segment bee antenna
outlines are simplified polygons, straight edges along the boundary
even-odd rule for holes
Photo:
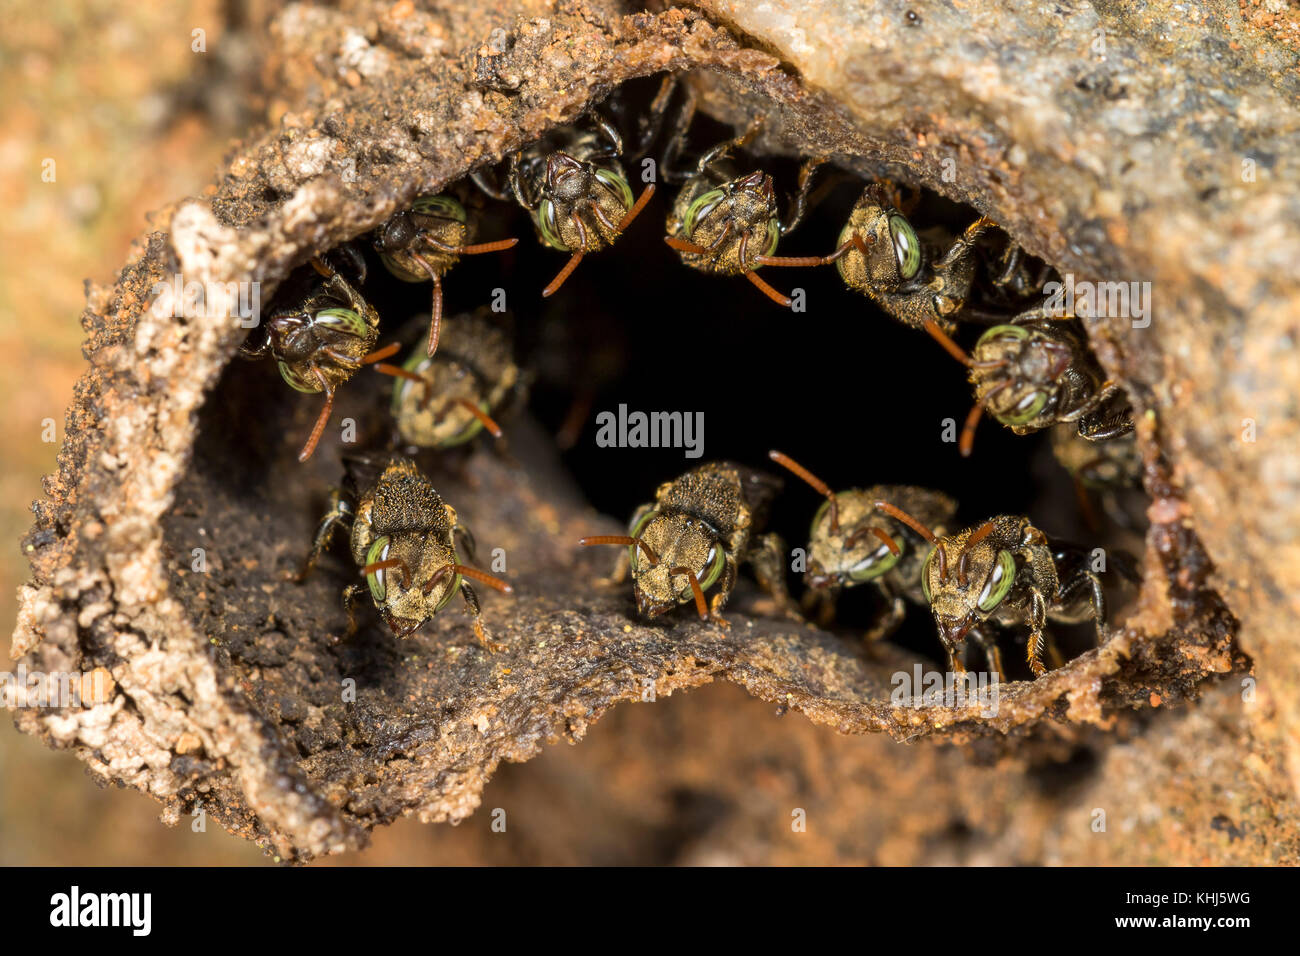
[[[449,564],[439,567],[423,585],[421,589],[424,594],[429,594],[440,581],[444,578],[452,571],[453,565]]]
[[[323,433],[325,427],[332,413],[334,402],[334,390],[330,388],[323,388],[325,401],[306,443],[300,452],[298,458],[299,462],[305,462],[312,456]],[[324,383],[323,377],[317,372],[318,381]]]
[[[513,587],[507,582],[497,577],[477,569],[456,563],[448,566],[452,572],[471,579],[504,593],[513,593]]]
[[[620,233],[627,229],[635,218],[639,215],[655,192],[655,183],[649,183],[616,228],[616,232]]]
[[[676,251],[697,255],[703,255],[707,254],[709,250],[705,247],[693,242],[672,237],[665,237],[664,242]]]
[[[874,504],[874,508],[883,512],[900,521],[915,531],[931,544],[937,544],[938,540],[935,534],[928,528],[906,512],[887,501],[877,500]]]
[[[931,318],[926,318],[923,327],[944,349],[958,361],[969,367],[973,364],[969,355]]]
[[[844,545],[846,549],[851,549],[861,540],[868,535],[872,535],[879,539],[889,550],[893,556],[901,555],[901,550],[895,540],[882,528],[873,525],[858,529],[845,540]]]
[[[959,451],[962,457],[969,457],[972,451],[975,432],[979,421],[984,409],[992,398],[1010,385],[1010,380],[1003,380],[978,399],[968,415],[959,440]]]
[[[770,459],[793,473],[800,478],[830,501],[831,527],[833,531],[838,531],[838,501],[835,493],[820,479],[790,457],[777,450],[769,450]]]
[[[683,566],[677,566],[669,570],[669,576],[686,575],[694,596],[695,604],[701,620],[708,620],[707,604],[696,574],[688,568]]]
[[[985,539],[994,530],[995,524],[991,519],[971,533],[964,544],[958,562],[958,582],[961,587],[966,587],[966,574],[967,560],[971,549]]]
[[[400,568],[403,576],[403,588],[410,588],[410,569],[404,560],[400,558],[392,558],[365,565],[360,571],[365,577],[382,570]]]
[[[616,535],[587,536],[579,540],[580,546],[607,545],[616,545],[632,547],[638,547],[645,555],[652,567],[658,565],[660,561],[659,557],[647,543],[638,537]]]
[[[475,403],[465,398],[457,397],[451,400],[462,407],[473,415],[494,438],[501,439],[502,431],[499,425],[484,411]]]
[[[585,256],[585,249],[578,249],[573,254],[568,262],[550,283],[544,288],[542,293],[543,297],[548,297],[554,294],[558,290],[577,267]]]

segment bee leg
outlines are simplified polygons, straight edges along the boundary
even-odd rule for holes
[[[697,170],[677,166],[684,149],[686,136],[696,111],[698,98],[691,84],[684,84],[685,96],[681,107],[673,121],[673,130],[669,138],[660,161],[660,174],[664,181],[670,183],[680,183],[690,178]]]
[[[1024,249],[1008,237],[1006,244],[997,258],[997,271],[990,279],[990,283],[1007,301],[1023,301],[1026,297],[1040,293],[1046,276],[1031,276],[1026,265]]]
[[[1013,241],[1008,242],[999,257],[999,272],[991,279],[994,286],[1005,289],[1013,283],[1021,269],[1024,256],[1023,249]]]
[[[1045,634],[1045,643],[1048,660],[1052,669],[1057,669],[1064,665],[1065,659],[1050,632]]]
[[[358,629],[358,624],[356,618],[355,609],[358,599],[368,591],[368,586],[361,584],[352,584],[345,588],[342,595],[343,606],[347,614],[348,623],[344,639],[349,639],[354,636]]]
[[[500,201],[508,200],[512,198],[508,189],[501,186],[497,180],[495,174],[489,176],[490,167],[483,167],[470,173],[470,179],[481,192],[493,199]]]
[[[717,592],[711,600],[709,610],[709,620],[715,624],[726,630],[730,630],[730,623],[721,616],[721,611],[727,602],[734,587],[737,577],[737,570],[735,562],[728,556]]]
[[[1047,604],[1042,592],[1035,588],[1031,591],[1031,606],[1029,619],[1030,635],[1027,645],[1027,661],[1035,677],[1043,676],[1047,671],[1041,660],[1044,642],[1044,631],[1047,615]]]
[[[801,168],[798,183],[798,190],[795,196],[792,207],[780,228],[782,235],[787,234],[795,229],[803,219],[809,205],[809,197],[815,172],[828,161],[823,157],[817,157],[806,160]]]
[[[635,151],[629,155],[629,159],[638,159],[646,155],[660,132],[673,94],[679,83],[677,74],[666,73],[657,92],[645,114],[639,118],[637,144]]]
[[[531,212],[538,208],[539,202],[536,198],[529,196],[526,189],[522,178],[519,154],[515,153],[511,158],[509,167],[508,182],[511,192],[520,206]]]
[[[985,231],[996,226],[994,222],[986,217],[980,217],[968,226],[961,235],[957,238],[944,256],[935,266],[935,272],[944,272],[950,270],[956,265],[973,254],[976,242]]]
[[[1103,586],[1100,576],[1092,571],[1081,568],[1060,584],[1056,600],[1056,605],[1067,607],[1074,603],[1080,596],[1086,597],[1091,607],[1091,616],[1093,617],[1099,646],[1108,640],[1109,633],[1105,623],[1106,613],[1106,605]],[[1118,568],[1122,568],[1125,559],[1121,557]]]
[[[506,645],[492,640],[487,630],[483,624],[481,610],[476,593],[472,587],[462,578],[460,588],[461,594],[471,616],[476,637],[481,645],[491,653],[503,651],[507,649]]]
[[[1123,436],[1134,429],[1133,413],[1119,385],[1108,381],[1092,399],[1084,413],[1080,416],[1077,427],[1078,434],[1088,441],[1103,441]]]
[[[595,583],[599,586],[618,586],[627,581],[630,575],[631,565],[630,557],[627,550],[620,550],[613,569],[609,576],[597,579]]]
[[[593,159],[613,159],[623,154],[623,143],[622,138],[615,126],[605,116],[593,111],[591,117],[593,123],[605,142],[605,146],[594,154]]]
[[[800,600],[801,611],[805,618],[814,620],[817,626],[822,629],[829,628],[835,621],[838,592],[838,588],[805,588]]]
[[[731,140],[723,142],[713,147],[702,156],[697,165],[697,172],[704,175],[712,165],[730,154],[731,150],[746,146],[762,131],[762,119],[755,119],[744,133]],[[692,113],[694,110],[694,104],[692,104]]]
[[[881,640],[894,632],[904,619],[906,611],[904,599],[899,593],[891,595],[886,591],[886,597],[891,598],[889,609],[866,633],[865,639],[868,644],[873,644]]]
[[[301,584],[311,573],[323,552],[329,547],[335,531],[340,525],[350,522],[353,517],[351,506],[340,490],[334,489],[331,494],[329,509],[322,519],[315,534],[312,547],[301,568],[296,572],[289,575],[289,579]]]
[[[470,564],[475,563],[476,542],[468,526],[458,523],[453,523],[452,530],[453,538],[458,541]]]
[[[790,595],[785,576],[785,544],[777,534],[768,534],[757,539],[747,559],[750,563],[761,588],[774,599],[779,610],[788,618],[803,624],[804,619]]]
[[[990,672],[996,674],[998,682],[1004,682],[1005,677],[1000,650],[994,637],[988,634],[981,629],[975,628],[969,634],[978,646],[983,650]]]
[[[966,673],[966,668],[964,662],[964,657],[965,645],[950,645],[945,642],[945,649],[947,650],[949,661],[949,669],[953,674],[958,675]]]

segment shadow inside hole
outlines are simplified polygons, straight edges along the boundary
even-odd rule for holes
[[[587,257],[554,298],[539,295],[567,258],[539,244],[528,216],[513,204],[476,196],[468,207],[479,223],[477,242],[515,235],[521,242],[508,252],[464,258],[443,281],[446,316],[502,300],[513,315],[519,354],[533,381],[528,409],[551,434],[571,437],[562,459],[595,509],[621,519],[651,499],[658,485],[707,460],[728,459],[781,473],[786,487],[768,523],[790,548],[806,546],[810,519],[821,502],[816,492],[768,462],[768,449],[780,448],[839,490],[878,483],[915,484],[944,491],[960,502],[956,525],[963,528],[998,514],[1026,514],[1047,533],[1090,546],[1132,545],[1133,537],[1092,531],[1082,521],[1072,482],[1051,456],[1046,434],[1018,437],[994,421],[981,423],[971,458],[960,458],[954,439],[973,401],[965,370],[928,337],[885,316],[868,298],[846,287],[835,268],[765,269],[764,278],[783,291],[801,290],[806,312],[791,312],[772,303],[742,277],[713,276],[690,269],[663,243],[664,221],[678,187],[663,182],[649,206],[613,247]],[[197,459],[267,512],[260,533],[293,541],[295,561],[305,551],[330,486],[339,482],[337,424],[352,417],[371,448],[386,441],[388,382],[365,370],[340,389],[334,420],[313,460],[301,466],[276,445],[301,447],[322,399],[294,392],[281,381],[272,364],[234,362],[204,411]],[[596,442],[595,416],[625,406],[631,412],[680,412],[703,425],[698,449],[601,447]],[[404,356],[412,345],[410,319],[429,308],[431,284],[402,282],[388,273],[363,237],[369,275],[362,291],[383,317],[380,345],[403,333]],[[829,253],[863,183],[846,180],[830,190],[777,251],[784,256]],[[849,640],[858,640],[884,606],[874,587],[845,590],[835,628]],[[927,609],[913,606],[892,641],[944,665],[945,659]],[[924,191],[912,216],[919,229],[938,225],[956,233],[976,217],[976,212]],[[1095,645],[1093,626],[1050,627],[1067,659]],[[1010,676],[1023,676],[1025,629],[1013,628],[999,639]],[[763,160],[785,202],[798,177],[796,159]],[[700,119],[689,140],[696,154],[729,133],[718,124]],[[346,556],[336,547],[333,562],[344,568],[346,574]],[[788,584],[797,596],[803,585],[792,572]],[[982,654],[970,653],[969,666],[983,667]],[[1128,596],[1107,594],[1113,610]],[[968,347],[979,329],[962,332]]]

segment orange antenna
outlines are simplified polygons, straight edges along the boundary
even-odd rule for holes
[[[645,189],[617,226],[616,231],[620,233],[627,229],[644,208],[655,192],[655,184],[651,183],[647,185]]]
[[[450,571],[483,584],[503,593],[513,593],[513,587],[505,581],[492,575],[477,569],[462,565],[457,563],[450,565]]]
[[[422,390],[421,408],[427,407],[432,398],[431,383],[429,379],[420,376],[406,369],[386,363],[376,363],[373,369],[379,373],[395,377],[420,385]]]
[[[968,354],[949,336],[943,330],[932,318],[927,318],[923,325],[924,329],[951,355],[958,361],[967,366],[971,366],[972,362]]]
[[[959,451],[962,457],[969,457],[972,451],[975,432],[979,421],[985,407],[994,396],[1010,385],[1010,380],[1004,380],[983,395],[972,408],[965,422],[959,441]]]
[[[424,594],[429,594],[443,578],[450,574],[454,565],[448,564],[438,568],[424,584],[421,589]]]
[[[835,494],[824,482],[798,463],[783,453],[775,450],[769,450],[769,458],[787,469],[803,480],[830,501],[831,527],[833,531],[838,531],[838,502]]]
[[[905,524],[935,546],[939,562],[940,582],[946,581],[947,575],[947,557],[944,542],[938,539],[931,530],[922,525],[918,520],[887,501],[875,501],[874,507],[895,518]]]
[[[652,567],[659,564],[660,559],[653,549],[641,539],[628,536],[610,535],[584,537],[578,541],[581,546],[606,545],[617,545],[633,547],[638,547],[645,555]]]
[[[514,247],[519,241],[518,237],[489,242],[457,247],[454,252],[458,255],[475,255],[502,251]]]
[[[361,570],[362,576],[368,576],[379,571],[395,568],[401,568],[403,576],[403,588],[410,588],[410,573],[406,562],[400,558],[391,558],[365,565]]]
[[[830,254],[823,256],[786,257],[761,255],[754,257],[754,261],[762,265],[780,267],[814,267],[832,264],[853,246],[850,242],[846,242]]]
[[[325,394],[325,402],[306,443],[300,452],[298,458],[299,462],[305,462],[311,457],[315,450],[325,427],[332,413],[334,402],[334,389],[326,389]]]
[[[870,534],[875,536],[888,548],[892,555],[897,556],[902,552],[892,537],[884,530],[876,526],[870,526],[857,530],[845,540],[845,548],[849,549],[853,547],[863,538]]]
[[[939,562],[939,568],[940,582],[943,583],[947,581],[948,566],[946,550],[943,542],[939,542],[936,546]]]
[[[745,269],[744,276],[770,299],[778,304],[788,308],[791,304],[791,299],[773,288],[761,278],[748,264],[748,233],[742,233],[740,240],[738,252],[740,266]],[[732,224],[728,223],[727,230],[731,229]]]
[[[484,572],[456,563],[451,563],[438,568],[422,587],[422,591],[426,594],[430,593],[439,582],[450,574],[456,574],[467,577],[484,584],[504,593],[513,593],[513,587],[505,581]]]
[[[484,411],[476,404],[469,400],[461,397],[456,397],[451,400],[468,411],[481,422],[485,429],[497,439],[502,438],[502,431],[498,424]]]
[[[985,538],[994,530],[995,524],[991,519],[971,533],[964,544],[958,562],[958,582],[961,587],[966,587],[966,572],[968,556],[971,549]]]
[[[672,237],[665,237],[665,243],[675,250],[679,252],[698,255],[704,255],[708,253],[708,248],[692,242]]]
[[[418,254],[410,252],[412,259],[424,267],[433,283],[430,330],[428,338],[427,355],[431,358],[435,353],[439,342],[441,325],[443,314],[443,297],[440,273]],[[492,253],[511,248],[518,243],[517,237],[490,242],[453,247],[440,247],[450,254],[459,256]]]
[[[707,604],[702,589],[694,572],[683,566],[673,567],[669,572],[670,576],[686,575],[693,593],[698,614],[702,620],[707,620],[708,616]]]
[[[440,335],[440,331],[443,313],[443,298],[441,282],[441,273],[420,255],[412,251],[411,258],[425,269],[428,274],[433,286],[432,292],[430,329],[428,339],[427,355],[431,357],[435,354]]]
[[[758,275],[755,271],[749,270],[744,273],[745,277],[770,299],[781,306],[788,308],[791,304],[792,300],[772,287],[761,278]]]
[[[542,291],[543,297],[548,297],[554,294],[558,290],[577,267],[585,256],[585,249],[575,251],[568,262],[556,276]]]
[[[561,287],[581,262],[587,251],[586,231],[580,219],[575,216],[571,219],[580,232],[580,247],[574,252],[569,261],[551,282],[543,290],[542,297],[550,297]],[[608,228],[612,228],[616,234],[623,232],[640,213],[653,195],[655,190],[654,184],[649,184],[616,227],[609,221],[601,209],[592,202],[591,207],[598,219]]]
[[[380,349],[366,355],[361,359],[360,364],[364,365],[368,365],[376,363],[390,357],[398,352],[400,348],[400,343],[394,342]]]
[[[931,530],[922,524],[916,519],[896,506],[886,501],[878,500],[874,504],[875,508],[897,519],[915,531],[925,539],[932,544],[937,543],[938,539]]]

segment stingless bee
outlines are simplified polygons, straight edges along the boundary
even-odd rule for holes
[[[443,312],[442,277],[464,256],[502,251],[517,245],[518,239],[513,238],[478,244],[469,244],[475,230],[465,207],[454,195],[444,194],[417,197],[409,209],[396,213],[377,228],[372,235],[372,245],[389,271],[398,278],[410,282],[433,281],[430,330],[427,340],[427,355],[433,356],[438,346]]]
[[[519,369],[513,358],[513,342],[510,334],[488,320],[486,308],[447,319],[442,346],[432,358],[419,347],[401,367],[379,362],[375,371],[397,377],[390,405],[400,438],[410,446],[444,449],[464,444],[484,430],[500,439],[502,431],[492,416],[519,387]]]
[[[1092,441],[1084,439],[1071,423],[1054,426],[1050,433],[1051,448],[1054,458],[1071,475],[1082,512],[1089,527],[1099,531],[1100,523],[1092,503],[1092,494],[1099,498],[1104,512],[1119,528],[1136,529],[1140,522],[1131,513],[1125,495],[1126,490],[1140,488],[1144,465],[1134,430],[1105,441]]]
[[[249,359],[271,355],[283,379],[297,391],[325,394],[325,403],[298,458],[305,462],[313,453],[332,412],[337,387],[348,380],[364,365],[376,363],[394,354],[400,347],[395,343],[373,352],[378,336],[379,314],[327,260],[350,262],[360,278],[364,280],[364,262],[354,248],[346,247],[310,261],[318,274],[305,285],[299,278],[288,284],[292,291],[280,299],[292,303],[274,308],[264,327],[263,339],[258,345],[241,347],[241,355]]]
[[[394,457],[386,461],[375,480],[361,487],[351,466],[347,470],[343,490],[336,490],[315,535],[313,547],[296,580],[305,580],[339,527],[350,527],[350,551],[366,582],[350,585],[344,590],[344,604],[349,616],[349,634],[356,631],[354,604],[367,590],[387,625],[399,639],[408,637],[460,593],[472,617],[475,634],[482,645],[493,652],[504,648],[491,640],[482,622],[478,599],[469,579],[509,594],[513,589],[507,582],[459,562],[458,545],[472,558],[473,539],[453,508],[445,503],[410,458]]]
[[[968,636],[984,650],[990,668],[1002,678],[1001,656],[994,637],[985,626],[990,621],[1003,627],[1025,624],[1030,629],[1026,658],[1035,677],[1047,673],[1041,658],[1045,644],[1054,661],[1061,658],[1045,629],[1049,620],[1068,624],[1094,620],[1099,644],[1107,639],[1105,602],[1101,580],[1091,568],[1091,553],[1077,546],[1053,542],[1023,516],[998,516],[952,535],[938,534],[891,502],[876,501],[877,509],[900,520],[933,544],[921,572],[922,594],[931,608],[940,639],[948,654],[951,671],[963,673],[965,641]]]
[[[769,505],[782,486],[778,478],[727,462],[704,464],[657,488],[654,503],[641,506],[632,518],[627,536],[604,535],[581,538],[580,545],[620,545],[626,548],[608,582],[621,583],[631,573],[638,612],[647,617],[655,617],[679,605],[694,601],[699,617],[729,628],[720,613],[735,586],[739,564],[750,561],[761,585],[787,613],[791,612],[783,578],[784,546],[776,535],[755,536],[765,521]],[[716,587],[710,602],[704,594]]]
[[[953,332],[958,313],[965,307],[976,272],[976,244],[981,235],[996,224],[984,216],[976,220],[944,250],[939,245],[922,239],[898,206],[900,201],[889,187],[879,182],[867,186],[842,230],[836,251],[826,259],[835,261],[841,277],[853,289],[869,296],[890,315],[913,328]]]
[[[826,627],[832,619],[841,589],[873,584],[889,604],[889,612],[868,631],[867,641],[876,641],[897,629],[905,614],[905,599],[924,606],[929,603],[921,589],[921,571],[930,547],[928,540],[907,524],[876,510],[877,500],[897,501],[939,536],[956,512],[956,503],[945,494],[914,486],[882,485],[836,492],[797,462],[777,450],[768,456],[803,480],[827,499],[815,514],[810,525],[806,579],[809,589],[805,596],[805,610],[820,603],[819,623]]]
[[[508,182],[514,198],[531,216],[540,242],[552,248],[572,254],[568,262],[542,292],[545,297],[555,294],[586,255],[612,245],[644,208],[655,191],[652,183],[635,200],[620,158],[624,148],[621,136],[610,122],[596,113],[591,115],[592,129],[567,128],[550,134],[546,139],[521,149],[510,158]],[[481,174],[473,176],[481,189],[496,198],[506,198],[504,193],[487,182]]]
[[[756,271],[760,266],[807,267],[830,264],[835,257],[774,257],[780,238],[798,226],[806,211],[813,173],[822,161],[809,159],[800,171],[798,190],[789,214],[783,219],[778,210],[773,179],[761,169],[742,173],[729,156],[731,149],[745,146],[759,131],[756,124],[744,135],[718,145],[706,152],[688,177],[675,200],[667,221],[665,242],[678,253],[684,264],[700,271],[730,276],[742,275],[773,301],[788,308],[792,300],[769,285]]]
[[[970,456],[977,424],[984,410],[1019,436],[1064,423],[1074,423],[1080,436],[1094,442],[1118,437],[1134,430],[1133,411],[1122,388],[1107,377],[1087,344],[1086,336],[1076,320],[1046,317],[1040,306],[984,331],[970,356],[939,328],[928,330],[952,356],[967,366],[977,400],[967,418],[959,442],[960,454]]]

